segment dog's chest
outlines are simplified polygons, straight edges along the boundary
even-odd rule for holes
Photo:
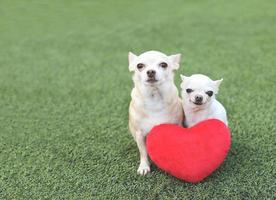
[[[208,110],[203,110],[195,112],[186,110],[184,108],[185,114],[185,118],[186,116],[185,121],[186,125],[191,126],[192,126],[198,123],[199,122],[204,120],[210,118],[210,111]]]
[[[132,108],[133,113],[131,115],[136,127],[140,130],[146,135],[154,126],[164,123],[168,123],[179,124],[179,118],[180,114],[177,112],[182,112],[182,108],[180,104],[178,109],[178,103],[177,105],[178,98],[177,94],[176,96],[174,89],[170,90],[169,96],[167,91],[162,91],[155,89],[144,91],[143,95],[139,95],[138,91],[133,89],[132,97],[133,101]]]
[[[163,112],[159,112],[151,113],[149,112],[147,117],[142,119],[141,120],[140,126],[143,132],[146,134],[155,126],[160,124],[167,123],[171,123],[175,124],[178,123],[176,119],[170,114],[167,113],[169,112],[161,111]]]
[[[145,112],[147,113],[147,117],[141,119],[141,128],[142,126],[145,132],[149,132],[152,128],[153,126],[164,123],[178,123],[176,118],[173,116],[176,116],[172,113],[172,109],[169,104],[159,99],[153,99],[150,101],[146,101],[144,105]]]

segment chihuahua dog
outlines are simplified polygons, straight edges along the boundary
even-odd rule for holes
[[[130,52],[128,56],[129,62],[129,69],[133,74],[134,87],[131,93],[131,100],[129,108],[129,129],[137,144],[140,154],[140,164],[137,171],[137,174],[144,175],[150,172],[150,164],[148,158],[145,142],[146,136],[154,126],[164,123],[168,123],[181,125],[183,118],[183,110],[181,100],[178,95],[178,91],[174,83],[174,73],[179,67],[181,55],[179,54],[169,56],[157,51],[149,51],[137,56]]]
[[[216,100],[215,95],[218,93],[219,87],[223,79],[214,81],[208,77],[200,74],[196,74],[189,77],[184,76],[180,75],[182,80],[181,87],[182,91],[181,93],[183,100],[182,100],[185,116],[184,126],[189,127],[193,126],[199,122],[204,120],[213,118],[218,119],[222,121],[228,126],[226,111],[222,104]]]

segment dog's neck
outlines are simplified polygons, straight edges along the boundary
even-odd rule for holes
[[[162,100],[166,102],[170,102],[171,100],[171,98],[175,98],[175,95],[179,95],[177,94],[177,90],[173,82],[166,82],[166,83],[158,85],[149,85],[139,84],[135,84],[135,88],[139,96],[140,96],[145,100],[150,99],[150,100],[154,99],[158,100]]]

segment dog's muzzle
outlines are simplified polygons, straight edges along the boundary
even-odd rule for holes
[[[203,103],[203,96],[201,95],[196,95],[194,101],[192,102],[196,105],[202,105]]]
[[[148,70],[147,73],[148,78],[147,82],[152,83],[157,82],[156,77],[155,79],[156,71],[154,70]]]

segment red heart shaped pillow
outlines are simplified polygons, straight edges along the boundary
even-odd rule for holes
[[[196,183],[202,180],[208,176],[221,165],[227,154],[231,143],[231,138],[229,128],[222,122],[215,119],[210,119],[199,123],[191,128],[184,128],[176,125],[168,124],[164,124],[154,127],[148,135],[146,143],[149,156],[154,163],[161,169],[174,176],[187,182]]]

